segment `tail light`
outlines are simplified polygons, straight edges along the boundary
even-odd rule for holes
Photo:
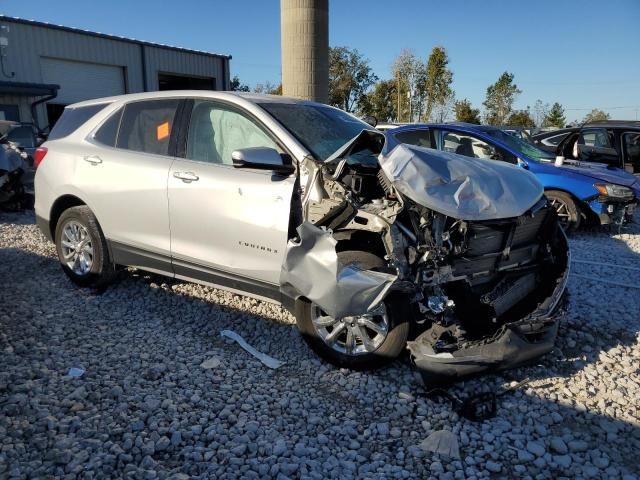
[[[49,150],[45,147],[37,147],[35,151],[33,156],[34,162],[34,168],[38,168],[38,167],[44,158],[48,151]]]

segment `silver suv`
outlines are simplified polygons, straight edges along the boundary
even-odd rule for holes
[[[111,282],[119,266],[130,266],[184,280],[198,282],[285,305],[296,317],[299,329],[312,348],[331,363],[354,368],[370,368],[393,359],[408,347],[415,365],[432,375],[458,376],[492,367],[507,367],[551,350],[556,335],[559,306],[568,271],[568,251],[565,238],[535,176],[500,162],[476,160],[397,143],[351,115],[326,105],[273,96],[241,95],[228,92],[178,91],[128,95],[79,103],[67,107],[46,142],[36,153],[36,221],[45,235],[55,242],[63,271],[80,287],[103,288]]]

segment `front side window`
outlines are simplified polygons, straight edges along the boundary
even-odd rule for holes
[[[475,136],[466,133],[462,133],[444,130],[442,133],[442,140],[443,150],[449,152],[473,158],[477,158],[487,160],[498,160],[516,164],[517,161],[515,157],[505,150],[498,148]]]
[[[611,142],[608,134],[605,129],[597,129],[593,130],[586,130],[581,132],[578,140],[578,144],[583,145],[589,147],[596,147],[611,148]]]
[[[495,150],[492,146],[482,140],[468,134],[448,131],[443,131],[443,150],[449,152],[474,158],[491,159],[494,154]]]
[[[196,102],[193,108],[189,125],[186,158],[192,160],[203,161],[217,164],[232,165],[232,151],[252,147],[267,147],[279,150],[277,144],[252,120],[234,108],[212,102]]]
[[[629,132],[622,135],[622,142],[624,146],[626,156],[625,161],[625,169],[631,173],[640,173],[640,132]]]
[[[153,154],[168,155],[170,138],[174,123],[176,113],[180,100],[176,99],[157,100],[134,102],[126,105],[120,123],[116,146],[124,149]]]
[[[423,129],[419,130],[411,130],[399,132],[394,135],[400,142],[408,144],[431,149],[435,148],[431,132],[428,130]]]

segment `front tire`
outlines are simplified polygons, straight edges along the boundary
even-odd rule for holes
[[[556,211],[558,218],[558,222],[567,233],[577,230],[580,226],[582,218],[580,210],[574,199],[566,192],[554,190],[545,191],[545,194],[549,201]]]
[[[392,361],[404,351],[409,334],[411,312],[406,297],[397,293],[391,293],[375,311],[363,316],[336,320],[329,316],[316,305],[306,300],[296,301],[295,315],[298,328],[305,340],[314,352],[333,365],[358,370],[367,370],[376,368]],[[357,263],[361,268],[370,269],[385,266],[384,261],[372,253],[357,251],[347,251],[337,253],[342,264]]]
[[[68,277],[78,286],[102,289],[112,282],[115,275],[115,267],[111,260],[105,238],[95,216],[87,206],[76,206],[68,209],[62,213],[56,225],[55,240],[57,254],[63,270]]]

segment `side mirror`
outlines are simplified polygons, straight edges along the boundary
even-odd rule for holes
[[[232,152],[232,160],[234,168],[245,168],[265,170],[284,175],[288,175],[294,172],[296,168],[290,163],[286,165],[282,155],[272,148],[266,147],[253,147],[249,148],[241,149]]]
[[[373,127],[376,127],[378,123],[378,121],[376,117],[374,116],[364,116],[362,119],[363,121]]]

